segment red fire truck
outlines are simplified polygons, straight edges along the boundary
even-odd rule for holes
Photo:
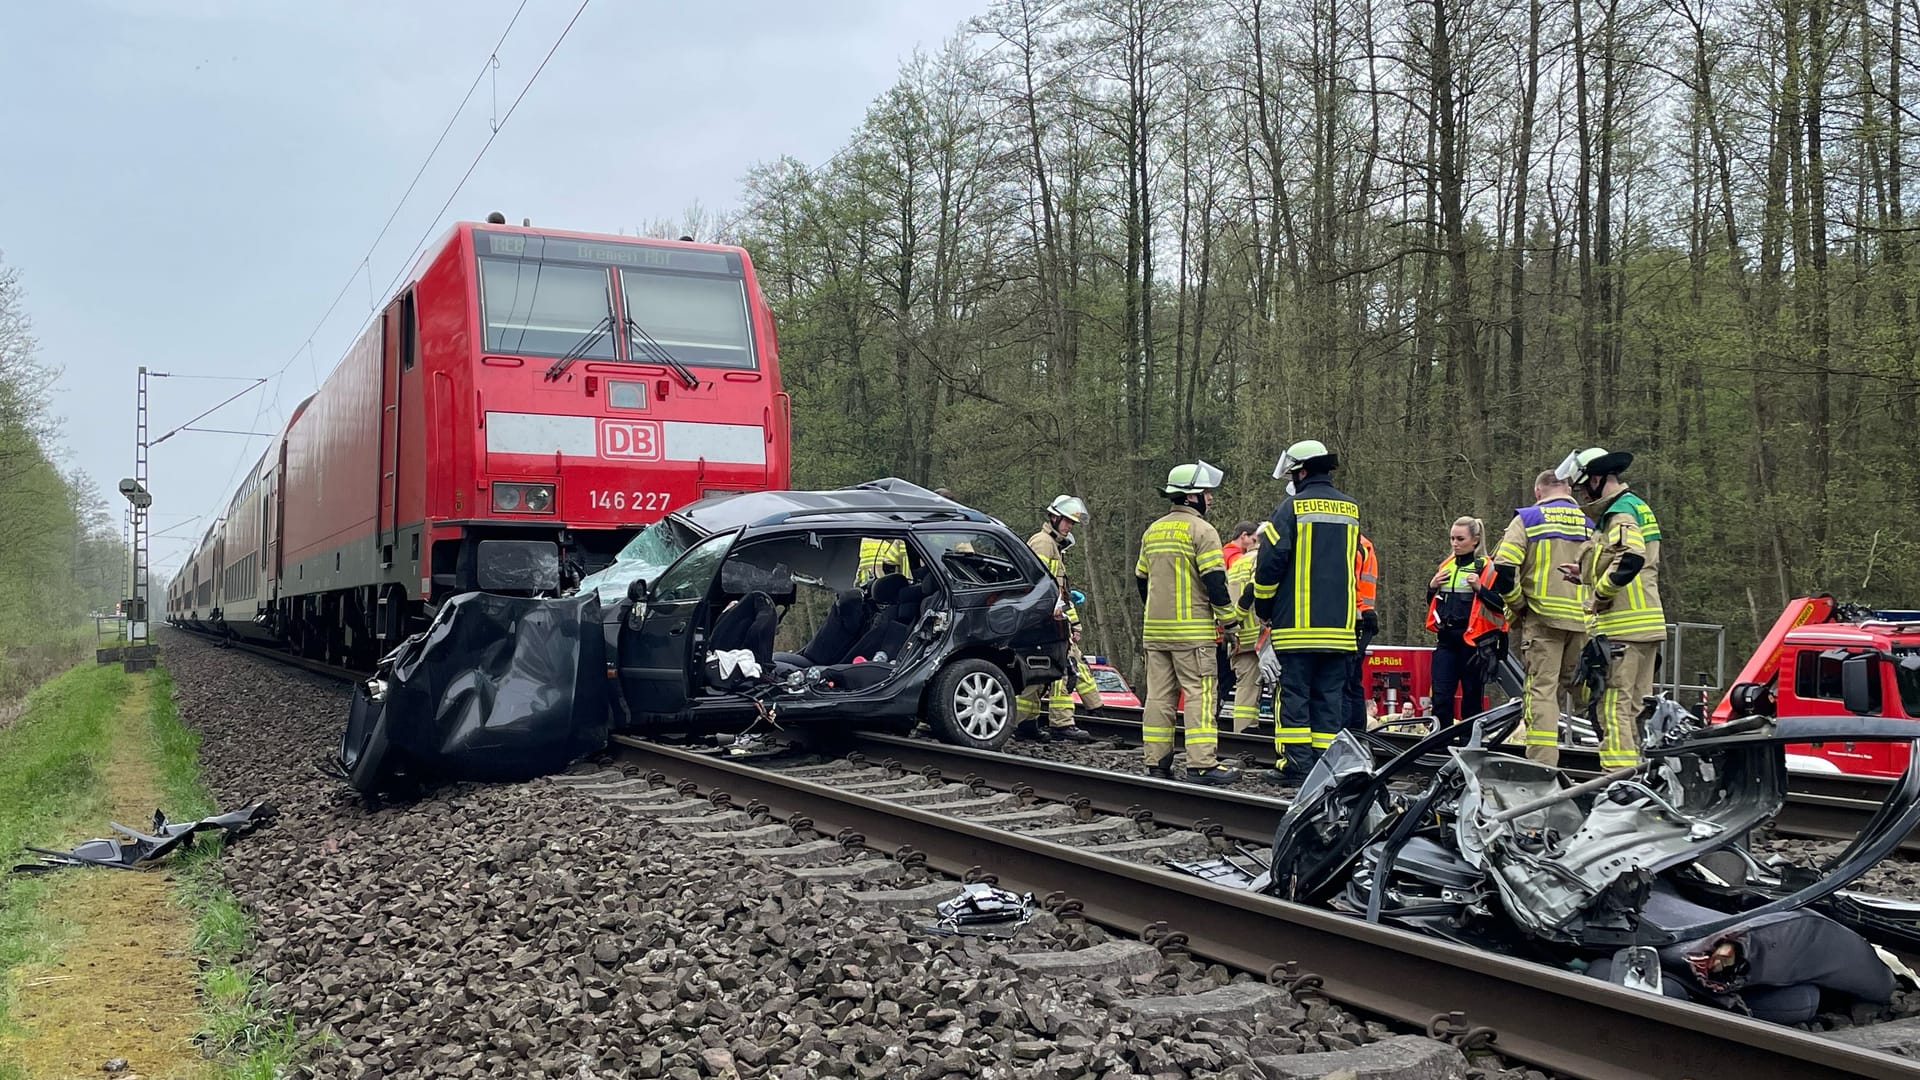
[[[1829,595],[1798,598],[1787,606],[1709,718],[1715,724],[1755,712],[1779,716],[1835,716],[1862,715],[1920,719],[1920,611],[1885,611],[1838,603]],[[1798,771],[1894,777],[1907,766],[1908,744],[1884,743],[1814,743],[1787,747],[1789,768]]]
[[[433,599],[468,590],[534,591],[605,565],[639,528],[704,495],[789,487],[790,402],[780,383],[773,321],[744,249],[513,226],[494,214],[487,223],[458,223],[420,259],[413,273],[241,483],[223,517],[182,571],[214,585],[211,597],[175,612],[176,618],[285,642],[308,655],[368,664],[383,647],[416,628]]]

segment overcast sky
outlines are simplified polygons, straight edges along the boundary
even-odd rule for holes
[[[284,376],[201,422],[202,426],[270,432],[337,362],[371,310],[362,259],[521,1],[65,0],[10,8],[0,38],[0,98],[9,104],[0,153],[0,259],[21,269],[43,360],[64,369],[58,401],[70,463],[89,472],[107,492],[132,469],[135,368],[198,376]],[[578,0],[529,0],[485,79],[370,260],[374,293],[384,291],[424,233],[498,209],[511,219],[589,231],[632,231],[698,203],[715,210],[738,205],[741,179],[754,164],[788,154],[815,165],[835,153],[916,46],[932,52],[987,0],[593,0],[442,219],[434,216],[487,138],[496,108],[504,113],[580,5]],[[155,590],[191,547],[268,439],[187,432],[153,450]],[[246,384],[173,378],[153,381],[151,420],[156,437]],[[328,304],[355,273],[343,302],[314,333]]]

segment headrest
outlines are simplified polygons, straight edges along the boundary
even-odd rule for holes
[[[901,592],[909,585],[908,579],[902,574],[895,573],[885,575],[874,581],[871,587],[871,595],[875,604],[882,606],[890,606],[898,603]]]

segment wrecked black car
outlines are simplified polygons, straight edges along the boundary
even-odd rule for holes
[[[1909,953],[1920,940],[1920,905],[1847,893],[1846,886],[1895,849],[1920,821],[1920,754],[1853,842],[1822,866],[1804,866],[1756,853],[1749,838],[1780,811],[1787,795],[1786,745],[1827,740],[1914,742],[1915,723],[1874,717],[1747,717],[1709,728],[1663,697],[1641,713],[1643,763],[1589,779],[1491,748],[1520,722],[1517,702],[1440,731],[1379,765],[1362,737],[1340,733],[1279,822],[1271,851],[1178,866],[1209,880],[1587,974],[1665,996],[1689,999],[1784,1023],[1805,1023],[1827,1002],[1886,1005],[1896,989],[1889,948]]]
[[[831,492],[752,492],[697,501],[643,530],[608,567],[581,582],[602,600],[607,640],[629,726],[654,733],[757,724],[817,723],[910,731],[923,716],[942,740],[985,750],[1005,744],[1015,724],[1015,696],[1023,686],[1055,680],[1066,670],[1068,626],[1058,611],[1057,588],[1029,548],[999,521],[903,481],[889,479]]]

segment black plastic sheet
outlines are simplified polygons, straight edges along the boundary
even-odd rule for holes
[[[518,780],[553,772],[606,744],[609,728],[606,650],[598,595],[590,592],[557,599],[522,598],[474,592],[450,598],[428,630],[405,640],[382,664],[376,678],[359,685],[341,744],[339,760],[350,783],[364,793],[382,789],[402,775],[417,782],[438,779]]]

